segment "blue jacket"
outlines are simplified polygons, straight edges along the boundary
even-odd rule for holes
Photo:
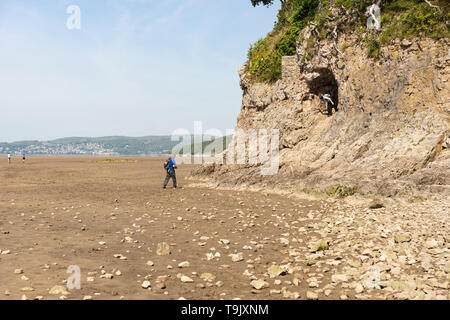
[[[173,171],[175,170],[174,166],[176,166],[176,164],[175,160],[171,157],[169,159],[169,168],[172,172]]]

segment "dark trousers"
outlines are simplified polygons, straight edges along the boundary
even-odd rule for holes
[[[332,109],[334,108],[337,113],[337,107],[332,104],[332,103],[328,101],[327,103],[328,107],[328,116],[331,116],[332,114]]]
[[[175,188],[177,187],[176,180],[176,176],[175,171],[169,170],[167,170],[166,178],[165,178],[163,186],[165,188],[167,185],[170,179],[172,178],[173,183],[173,187]]]

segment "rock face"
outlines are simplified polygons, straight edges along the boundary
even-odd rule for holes
[[[367,57],[367,49],[355,35],[342,34],[310,44],[311,31],[308,27],[303,30],[297,45],[297,56],[283,58],[283,79],[271,84],[253,83],[246,72],[246,64],[239,69],[240,83],[243,93],[242,106],[236,129],[279,129],[280,167],[277,174],[270,176],[261,176],[258,165],[205,165],[193,173],[213,176],[221,184],[293,184],[309,187],[324,188],[338,184],[356,186],[361,193],[373,192],[385,195],[392,195],[410,190],[449,193],[450,169],[450,98],[450,51],[446,43],[427,39],[416,39],[407,43],[397,40],[381,48],[381,57],[377,60]],[[330,93],[337,106],[338,111],[328,118],[326,103],[319,98],[326,93]]]

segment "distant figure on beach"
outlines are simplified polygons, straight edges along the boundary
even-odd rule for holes
[[[24,164],[26,160],[26,158],[25,153],[23,153],[23,157],[22,160]]]
[[[12,163],[11,162],[11,154],[9,151],[7,156],[8,158],[8,164]]]
[[[178,187],[177,186],[175,170],[177,167],[174,159],[174,155],[171,155],[164,163],[164,168],[166,171],[166,177],[164,181],[163,188],[164,189],[166,189],[166,187],[170,179],[172,179],[173,183],[173,187],[174,189]]]

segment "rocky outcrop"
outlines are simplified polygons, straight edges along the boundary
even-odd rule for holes
[[[311,29],[305,28],[297,47],[297,56],[283,58],[283,79],[273,84],[253,83],[246,72],[246,65],[239,69],[240,83],[243,93],[242,106],[237,125],[237,129],[270,129],[275,128],[280,130],[280,167],[278,173],[272,176],[261,176],[257,165],[205,165],[193,173],[200,174],[208,172],[219,184],[292,184],[307,187],[324,188],[335,185],[354,185],[363,193],[378,193],[390,195],[416,190],[445,193],[450,192],[450,98],[450,51],[446,42],[423,39],[395,41],[381,49],[381,57],[377,60],[367,57],[367,50],[354,35],[343,34],[311,44]],[[337,104],[338,111],[328,118],[326,104],[319,97],[329,92]]]

